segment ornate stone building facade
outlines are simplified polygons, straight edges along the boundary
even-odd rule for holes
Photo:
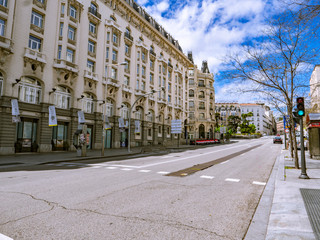
[[[205,97],[214,105],[213,76],[208,73],[198,71],[182,50],[178,42],[146,12],[132,0],[81,0],[35,0],[31,1],[3,0],[0,4],[0,121],[0,153],[5,154],[23,151],[36,151],[45,152],[55,150],[72,150],[73,133],[78,129],[78,111],[84,111],[87,128],[87,148],[100,149],[104,141],[106,149],[130,146],[167,145],[177,140],[179,136],[170,134],[170,124],[172,119],[180,119],[184,124],[188,118],[189,89],[190,85],[188,70],[193,70],[198,79],[208,82],[206,86],[202,86]],[[12,123],[11,99],[18,99],[20,123]],[[50,128],[48,106],[55,106],[58,125]],[[212,121],[209,108],[200,110],[206,114],[200,122]],[[129,115],[132,120],[130,134],[128,125]],[[103,128],[103,119],[108,121],[107,129]],[[181,135],[182,142],[187,135],[184,131]],[[131,140],[128,144],[128,133]],[[182,129],[188,131],[187,126]],[[210,91],[213,95],[208,95]]]
[[[228,117],[231,116],[237,116],[241,118],[241,113],[240,104],[236,103],[216,103],[215,108],[215,112],[216,120],[219,126],[224,125],[222,126],[227,126],[228,124]]]
[[[208,66],[206,61],[203,61],[201,70],[197,69],[197,66],[193,64],[189,66],[188,71],[189,87],[187,99],[189,99],[188,118],[185,123],[186,128],[185,130],[188,134],[190,139],[205,138],[213,138],[214,136],[215,117],[214,113],[215,103],[214,78],[213,74],[209,72]],[[188,56],[189,60],[193,63],[192,53],[189,53]]]
[[[310,90],[311,108],[311,112],[314,112],[319,113],[320,111],[320,65],[317,65],[315,66],[310,79]]]

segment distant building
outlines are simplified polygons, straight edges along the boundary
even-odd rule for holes
[[[283,135],[284,133],[284,122],[282,119],[281,121],[277,121],[276,123],[277,129],[277,134]]]
[[[315,66],[310,79],[310,95],[309,93],[311,100],[311,111],[317,113],[319,113],[320,111],[320,65],[317,65]]]
[[[224,125],[222,126],[227,126],[228,124],[228,117],[231,116],[237,116],[241,118],[241,111],[240,104],[236,103],[216,103],[215,108],[215,112],[216,120],[219,126]]]
[[[262,134],[264,133],[269,135],[274,134],[275,134],[276,130],[276,125],[274,117],[272,112],[268,106],[267,106],[263,103],[247,103],[245,104],[240,104],[241,110],[241,114],[245,114],[251,112],[253,113],[253,116],[249,118],[246,118],[251,121],[249,122],[256,126],[256,132],[260,132]]]
[[[188,119],[185,123],[187,127],[186,130],[188,133],[189,139],[204,138],[213,138],[214,129],[215,123],[215,116],[214,111],[215,101],[214,80],[214,76],[210,72],[206,61],[203,60],[201,70],[198,70],[196,65],[190,65],[188,69],[188,94],[187,99],[189,100],[188,115]],[[189,59],[193,64],[192,53],[188,53]]]

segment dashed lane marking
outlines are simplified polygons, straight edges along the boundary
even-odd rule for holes
[[[160,172],[157,172],[157,174],[161,174],[166,175],[164,174],[169,174],[169,172],[162,171],[158,171]]]
[[[108,169],[113,170],[118,168],[116,167],[106,167],[106,169]]]
[[[234,182],[240,182],[240,179],[226,178],[225,181]]]
[[[146,173],[151,172],[151,170],[139,170],[139,172]]]
[[[266,185],[266,182],[262,182],[254,181],[251,183],[257,185],[262,185],[262,186]]]
[[[132,171],[134,169],[127,168],[123,168],[119,170],[126,171]]]
[[[209,176],[203,175],[201,176],[200,177],[200,178],[207,179],[214,179],[214,176]]]
[[[230,161],[228,160],[219,164],[224,164]]]

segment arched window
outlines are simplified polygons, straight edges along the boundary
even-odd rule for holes
[[[135,113],[135,119],[138,120],[143,120],[142,117],[143,109],[142,108],[138,108],[136,112]]]
[[[20,101],[29,103],[38,104],[40,103],[41,91],[41,86],[40,82],[32,78],[27,77],[23,77],[19,84],[19,95],[18,97]]]
[[[114,105],[112,100],[111,99],[107,99],[106,106],[106,116],[111,117],[114,115]]]
[[[127,103],[123,103],[120,109],[120,117],[124,119],[128,119],[129,117],[129,105]]]
[[[199,98],[205,98],[205,94],[204,91],[200,91],[199,94]]]
[[[154,118],[154,111],[153,110],[149,110],[147,113],[146,118],[147,121],[152,122],[153,122]]]
[[[190,89],[189,92],[189,97],[194,97],[194,90]]]
[[[84,112],[89,113],[93,113],[94,111],[94,96],[90,93],[84,93],[84,98],[82,100],[82,108]]]
[[[54,103],[57,108],[68,109],[70,108],[71,96],[70,90],[67,88],[63,86],[58,86],[57,88],[56,86],[56,91],[54,93]]]
[[[2,96],[3,92],[3,85],[4,79],[2,74],[0,71],[0,96]]]

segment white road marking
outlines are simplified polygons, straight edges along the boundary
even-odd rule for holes
[[[209,179],[214,179],[214,176],[209,176],[203,175],[201,176],[200,177],[200,178]]]
[[[241,156],[245,155],[245,153],[244,153],[239,156]]]
[[[109,170],[117,169],[117,167],[106,167],[106,169],[111,169]]]
[[[224,164],[230,161],[228,160],[219,164]]]
[[[91,166],[91,168],[95,168],[95,169],[103,167],[101,166]]]
[[[166,156],[162,156],[161,158],[163,159],[173,157],[169,155]]]
[[[161,174],[166,175],[164,174],[169,174],[171,172],[160,171],[158,172],[157,173],[157,174]]]
[[[0,239],[3,240],[13,240],[13,239],[7,236],[0,233]]]
[[[262,185],[263,186],[267,184],[264,182],[253,181],[252,184],[258,185]]]
[[[150,172],[152,170],[139,170],[139,172],[146,173]]]
[[[125,171],[130,171],[134,169],[127,168],[123,168],[120,170]]]
[[[240,179],[226,178],[225,181],[234,182],[239,182],[240,180]]]

